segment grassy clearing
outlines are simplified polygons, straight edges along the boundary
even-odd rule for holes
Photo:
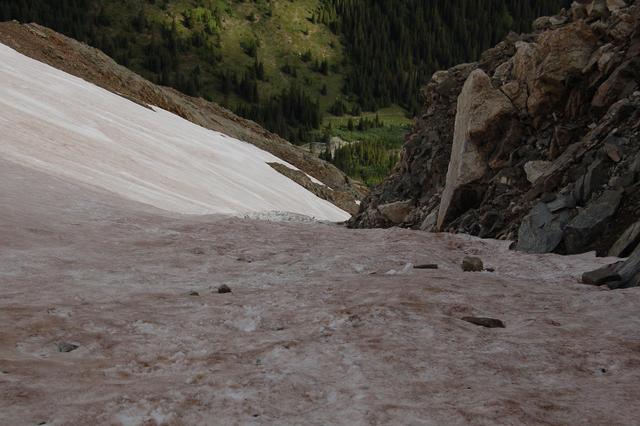
[[[345,127],[331,128],[331,136],[337,136],[346,141],[353,143],[336,150],[332,157],[324,152],[323,157],[333,163],[351,177],[359,180],[370,186],[378,185],[386,178],[395,166],[399,158],[406,134],[411,128],[406,124],[398,125],[393,123],[382,127],[371,128],[363,131],[349,130]]]
[[[408,118],[405,110],[398,106],[394,105],[387,108],[381,109],[376,112],[365,112],[359,116],[346,115],[339,117],[334,116],[330,114],[325,114],[323,122],[324,126],[330,126],[333,128],[346,128],[350,118],[356,124],[361,117],[369,119],[375,119],[376,115],[385,126],[395,126],[399,127],[410,126],[412,123],[412,119]]]

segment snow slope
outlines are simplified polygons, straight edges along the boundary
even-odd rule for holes
[[[611,291],[576,283],[579,274],[612,261],[592,256],[529,255],[508,250],[509,242],[480,240],[462,235],[432,234],[402,229],[352,230],[320,223],[279,223],[218,216],[184,216],[168,213],[0,159],[0,425],[301,425],[548,425],[637,425],[640,418],[640,288]],[[463,256],[480,256],[495,272],[464,273],[459,266]],[[485,329],[460,320],[466,316],[487,316],[505,321],[506,329]],[[411,270],[406,264],[438,263],[438,270]],[[70,353],[58,352],[62,341],[80,346]],[[217,287],[226,283],[233,293],[218,294]]]
[[[249,144],[198,126],[164,110],[146,108],[82,80],[20,54],[0,43],[0,156],[6,160],[62,177],[108,190],[129,199],[174,212],[189,214],[208,214],[215,213],[237,215],[259,212],[286,211],[315,217],[324,220],[341,221],[349,218],[349,214],[311,193],[296,183],[272,169],[267,162],[278,162],[294,168],[276,157]]]

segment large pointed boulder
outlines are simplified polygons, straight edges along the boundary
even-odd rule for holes
[[[441,229],[453,211],[459,211],[461,206],[456,204],[469,204],[460,196],[460,192],[464,186],[482,178],[488,170],[488,155],[500,138],[505,126],[505,120],[515,113],[515,108],[509,98],[498,89],[494,88],[488,75],[480,69],[476,69],[468,77],[458,98],[452,149],[446,180],[438,215],[437,228]],[[466,191],[470,194],[474,191]]]

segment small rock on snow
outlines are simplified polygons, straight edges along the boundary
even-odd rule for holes
[[[58,344],[58,348],[59,352],[66,353],[71,352],[79,348],[79,345],[74,344],[66,342],[64,342]]]
[[[472,317],[463,317],[462,320],[476,325],[488,328],[505,328],[505,324],[501,320],[492,318]]]
[[[582,282],[585,284],[594,285],[598,285],[607,284],[613,282],[621,281],[623,279],[621,277],[615,270],[611,265],[609,265],[593,271],[587,272],[582,275]]]
[[[224,284],[218,288],[218,293],[223,294],[228,293],[232,293],[231,288]]]
[[[481,259],[477,257],[470,257],[468,256],[463,259],[462,263],[462,267],[463,271],[468,272],[479,272],[483,271],[484,267],[483,263]]]
[[[422,264],[420,265],[416,265],[415,264],[414,269],[437,269],[440,267],[436,264]]]

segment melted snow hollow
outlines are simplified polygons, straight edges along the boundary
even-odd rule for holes
[[[173,212],[189,214],[222,214],[241,215],[258,212],[285,211],[331,221],[342,221],[349,218],[349,214],[316,196],[266,164],[275,161],[296,169],[276,157],[252,145],[201,127],[159,108],[149,109],[87,82],[25,56],[0,43],[0,156],[9,161],[105,189],[127,198]]]

